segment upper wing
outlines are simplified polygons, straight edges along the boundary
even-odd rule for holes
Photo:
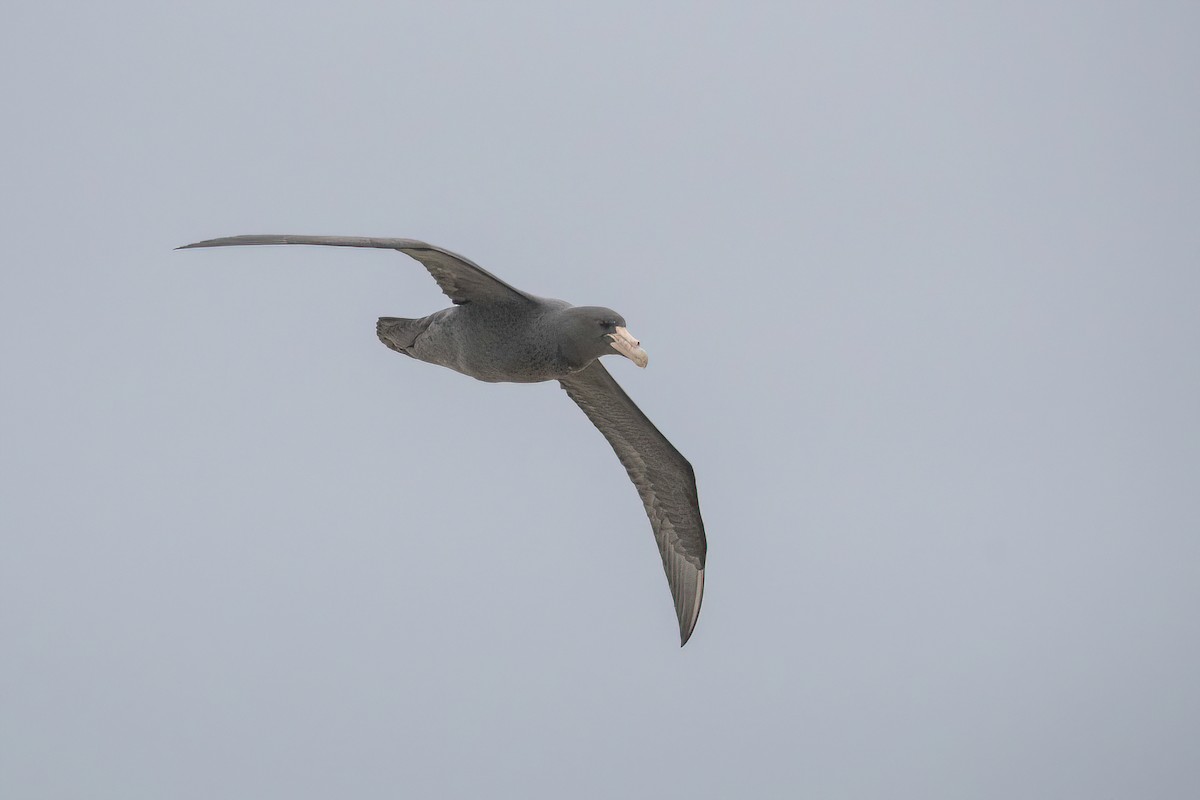
[[[686,643],[695,626],[702,601],[706,552],[706,539],[699,509],[694,473],[690,464],[669,442],[637,407],[598,360],[586,368],[559,382],[609,441],[639,492],[657,541],[678,617],[682,645]]]
[[[511,286],[464,257],[447,250],[416,240],[411,239],[300,235],[242,235],[207,240],[183,246],[178,249],[240,245],[271,245],[294,244],[382,248],[398,250],[412,257],[424,265],[447,296],[457,305],[472,302],[512,302],[516,300],[530,301],[532,297]]]

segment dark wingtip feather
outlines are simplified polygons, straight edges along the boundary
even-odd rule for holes
[[[175,250],[189,249],[213,246],[213,242],[218,242],[221,240],[204,240],[197,242],[191,243],[176,247]]]
[[[681,641],[681,648],[689,641],[696,627],[703,598],[704,584],[704,571],[702,567],[698,572],[695,584],[682,592],[681,603],[676,607],[679,614]],[[691,606],[690,613],[687,607],[689,599]]]

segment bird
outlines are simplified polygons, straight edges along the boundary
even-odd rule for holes
[[[699,506],[694,470],[689,462],[638,408],[599,360],[606,355],[620,355],[645,369],[649,356],[626,327],[625,317],[606,307],[572,305],[562,300],[540,297],[515,288],[468,259],[449,250],[414,239],[300,235],[241,235],[205,240],[182,246],[176,250],[249,245],[312,245],[391,249],[411,257],[426,268],[453,306],[418,319],[382,317],[377,320],[376,335],[389,349],[417,360],[445,367],[484,382],[534,383],[556,380],[611,445],[641,497],[660,553],[677,616],[681,647],[688,642],[696,626],[703,597],[707,542]]]

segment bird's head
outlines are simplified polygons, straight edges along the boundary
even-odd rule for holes
[[[563,310],[566,343],[572,354],[584,364],[596,358],[616,352],[628,358],[643,369],[648,364],[648,355],[641,347],[639,341],[626,330],[624,317],[611,309],[590,306],[586,307],[571,307]]]

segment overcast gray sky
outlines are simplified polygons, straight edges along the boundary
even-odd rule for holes
[[[0,205],[0,796],[11,798],[647,797],[996,798],[1195,797],[1200,780],[1200,218],[1200,13],[1190,3],[708,4],[237,3],[12,4],[0,33]],[[695,466],[710,545],[704,613],[684,650],[642,504],[609,447],[556,385],[494,386],[396,356],[373,337],[377,315],[421,316],[448,304],[421,266],[395,253],[302,247],[172,252],[174,246],[212,236],[270,232],[413,236],[462,252],[523,290],[619,309],[652,356],[649,370],[612,363],[617,379]]]

